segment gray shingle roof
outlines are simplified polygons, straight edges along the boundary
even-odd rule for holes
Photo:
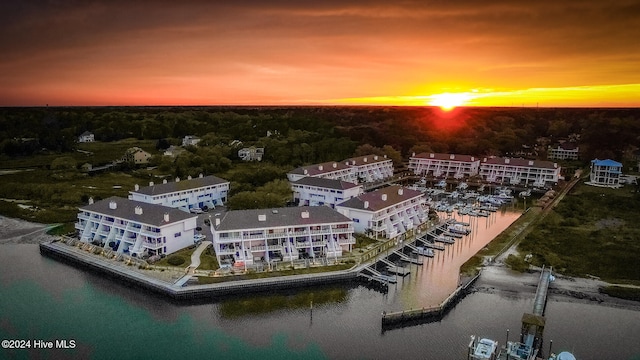
[[[132,193],[137,193],[145,195],[160,195],[180,191],[199,188],[209,186],[226,183],[230,183],[226,180],[215,176],[207,176],[202,178],[198,177],[188,180],[181,180],[178,182],[169,182],[165,184],[155,184],[152,186],[142,187],[137,191],[129,191]]]
[[[331,179],[320,178],[310,177],[306,177],[291,183],[297,185],[305,185],[324,188],[334,189],[341,190],[345,190],[353,188],[359,186],[359,185],[352,183],[339,180]]]
[[[530,160],[519,158],[512,158],[495,157],[491,158],[488,158],[483,161],[484,164],[492,164],[512,166],[523,167],[548,168],[551,169],[558,168],[557,164],[549,161],[535,160]]]
[[[394,185],[357,196],[337,205],[339,207],[344,207],[362,210],[373,211],[378,211],[410,199],[418,197],[423,194],[419,191],[408,189],[400,186]],[[365,209],[364,204],[366,200],[369,206]],[[386,200],[383,200],[383,195],[386,195]],[[402,194],[400,194],[400,189],[402,190]]]
[[[82,211],[87,211],[94,212],[113,217],[117,217],[159,227],[165,225],[182,221],[191,218],[197,217],[197,215],[188,213],[177,209],[166,207],[161,205],[151,204],[114,196],[109,198],[98,201],[93,204],[88,205],[78,208]],[[142,214],[135,214],[135,208],[139,206],[142,210]],[[164,214],[169,214],[169,222],[164,222]],[[114,201],[117,207],[113,210],[109,205]]]
[[[468,155],[456,154],[434,153],[430,153],[424,152],[426,153],[421,153],[411,157],[414,158],[419,158],[439,160],[453,161],[464,162],[472,162],[479,161],[479,158]]]
[[[328,207],[323,206],[311,207],[306,206],[302,207],[293,207],[269,209],[237,210],[233,211],[229,211],[222,215],[221,222],[216,228],[217,231],[223,231],[277,227],[309,225],[327,223],[337,223],[352,222],[349,218]],[[302,212],[308,212],[308,218],[302,218]],[[265,221],[259,221],[259,215],[265,215]]]
[[[295,169],[290,172],[292,174],[312,176],[328,173],[349,168],[344,162],[327,162],[325,163],[317,164],[300,167]],[[305,174],[304,170],[307,170],[307,173]],[[319,169],[322,168],[322,170]]]

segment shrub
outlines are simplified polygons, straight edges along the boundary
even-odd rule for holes
[[[529,265],[528,263],[524,261],[524,259],[518,256],[512,254],[510,255],[509,255],[505,261],[505,264],[511,268],[512,270],[520,272],[524,272],[529,269]]]
[[[185,259],[181,256],[175,255],[173,255],[168,257],[167,262],[171,265],[175,266],[179,266],[183,264],[185,261]]]

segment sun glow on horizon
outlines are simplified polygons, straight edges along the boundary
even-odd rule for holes
[[[443,93],[439,94],[436,94],[429,97],[430,98],[429,105],[441,107],[440,108],[445,111],[449,111],[459,106],[463,106],[467,104],[471,97],[468,93]]]

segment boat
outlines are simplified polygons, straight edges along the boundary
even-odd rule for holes
[[[417,245],[416,250],[413,251],[414,254],[422,255],[420,256],[434,257],[434,252],[431,248],[418,246]]]
[[[458,223],[454,223],[448,227],[448,231],[455,234],[459,234],[468,235],[470,232],[469,228],[468,230],[464,225]]]
[[[468,356],[468,360],[494,360],[498,359],[499,351],[498,342],[490,339],[483,338],[477,341],[475,336],[471,336],[471,341],[469,345]]]
[[[436,242],[439,242],[447,244],[453,244],[456,242],[450,237],[442,234],[434,238],[435,243]]]

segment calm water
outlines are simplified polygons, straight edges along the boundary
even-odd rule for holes
[[[137,358],[173,359],[181,358],[242,359],[355,359],[465,359],[469,335],[476,334],[504,341],[505,329],[511,328],[512,338],[519,329],[522,312],[532,309],[532,294],[507,296],[494,294],[476,293],[465,298],[440,322],[384,331],[380,327],[380,312],[438,304],[458,283],[458,266],[518,216],[511,212],[477,221],[475,234],[459,241],[420,267],[413,265],[413,274],[401,280],[387,295],[359,286],[326,288],[277,294],[236,298],[199,304],[175,304],[165,300],[41,256],[36,245],[4,245],[0,247],[0,339],[76,340],[77,346],[74,350],[0,350],[0,359],[58,358],[81,358],[104,359]],[[547,307],[547,325],[544,338],[554,340],[554,350],[570,349],[581,359],[640,359],[640,312],[587,304],[559,302],[552,298]],[[314,306],[312,312],[309,306],[312,299]]]

